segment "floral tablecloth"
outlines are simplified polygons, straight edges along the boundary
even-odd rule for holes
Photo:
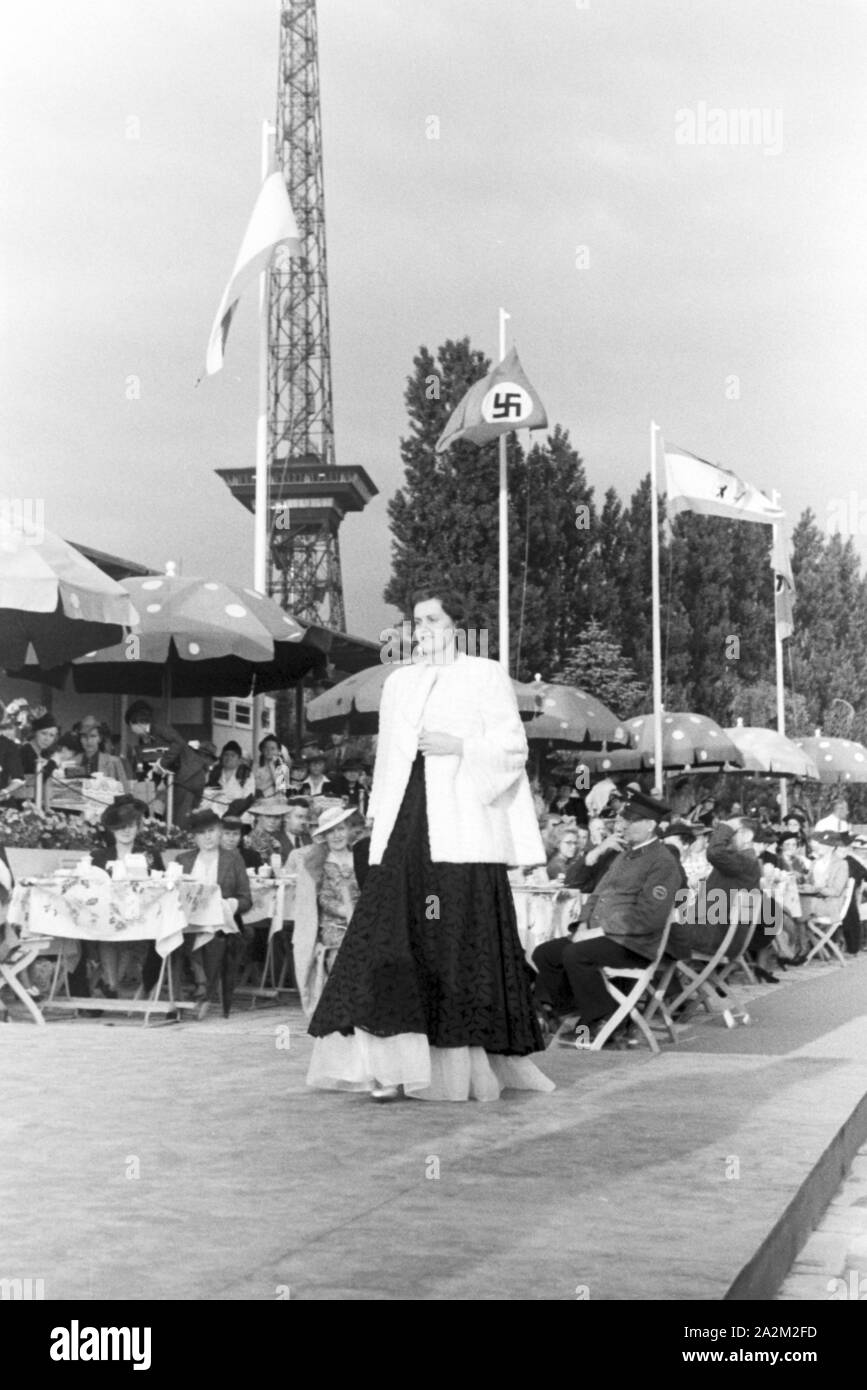
[[[25,879],[15,886],[9,908],[9,921],[21,931],[22,939],[29,935],[122,943],[140,940],[153,940],[159,955],[165,956],[182,944],[184,932],[197,931],[194,948],[202,946],[218,932],[237,932],[237,928],[227,912],[218,886],[183,879],[176,884],[160,879],[93,880],[82,876],[68,875],[38,879]]]

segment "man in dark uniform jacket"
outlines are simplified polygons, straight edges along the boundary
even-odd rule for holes
[[[616,836],[624,842],[624,850],[611,861],[595,888],[585,919],[592,934],[579,933],[575,939],[562,938],[544,943],[534,952],[533,961],[537,968],[536,997],[542,1011],[551,1014],[577,1010],[584,1025],[596,1031],[618,1007],[607,989],[600,967],[621,966],[633,969],[643,967],[656,956],[667,919],[677,903],[676,895],[686,881],[678,859],[655,835],[657,824],[670,815],[668,808],[652,798],[635,791],[623,805],[616,822]]]

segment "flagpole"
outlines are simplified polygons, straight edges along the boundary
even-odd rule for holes
[[[258,401],[255,470],[254,534],[254,565],[253,588],[264,595],[267,588],[268,510],[268,378],[269,356],[269,269],[267,265],[259,275],[259,344]],[[275,126],[263,119],[261,135],[261,184],[268,178],[271,161],[271,137],[276,133]],[[255,756],[260,737],[262,696],[252,695],[251,762]]]
[[[654,796],[661,797],[663,789],[662,714],[661,644],[658,497],[656,442],[657,429],[655,422],[651,420],[650,431],[651,465],[651,550],[652,572],[652,638],[653,684],[654,788]]]
[[[499,662],[508,675],[510,662],[509,641],[509,587],[508,564],[508,486],[507,463],[507,433],[499,436]],[[506,322],[511,316],[501,307],[499,313],[499,361],[504,360],[506,353]]]
[[[780,734],[785,736],[785,699],[783,649],[783,644],[777,612],[776,575],[774,575],[774,622],[777,714],[777,727]],[[781,820],[784,820],[787,813],[787,788],[785,779],[781,777],[779,781],[779,800]],[[773,523],[773,542],[772,555],[776,554],[777,542],[782,545],[783,539],[780,533],[780,523]],[[772,493],[772,500],[776,506],[780,506],[780,493],[775,489]]]

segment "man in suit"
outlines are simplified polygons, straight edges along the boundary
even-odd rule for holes
[[[225,917],[241,930],[243,914],[252,907],[252,895],[244,861],[237,850],[228,850],[220,847],[221,820],[211,808],[203,808],[191,814],[189,827],[196,841],[196,848],[182,852],[176,857],[185,875],[219,886],[224,903]],[[219,985],[222,984],[223,1016],[228,1017],[241,936],[218,933],[211,942],[201,948],[204,965],[204,996],[200,1002],[197,1018],[202,1019],[206,1016],[212,1003],[216,1002]]]
[[[309,831],[310,804],[308,799],[301,797],[291,797],[288,803],[289,808],[284,817],[283,826],[283,833],[287,846],[287,857],[295,850],[311,844],[312,837]]]
[[[656,835],[657,824],[670,816],[669,808],[639,792],[632,793],[619,812],[614,831],[625,847],[610,863],[596,886],[586,914],[587,932],[543,943],[532,955],[537,970],[536,999],[550,1029],[564,1012],[578,1011],[583,1026],[597,1033],[618,1006],[607,990],[600,966],[643,967],[656,956],[667,919],[677,904],[676,894],[683,889],[685,877],[677,859]]]

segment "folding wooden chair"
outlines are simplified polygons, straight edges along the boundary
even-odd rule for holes
[[[820,960],[832,960],[836,958],[841,966],[848,964],[838,942],[833,938],[842,925],[850,906],[855,887],[855,880],[850,876],[848,880],[841,910],[833,920],[829,917],[811,917],[807,919],[806,925],[808,933],[813,939],[813,943],[807,953],[806,960],[808,962],[815,957]]]
[[[606,988],[618,1007],[599,1030],[590,1045],[578,1040],[575,1045],[578,1049],[600,1050],[617,1029],[625,1022],[634,1022],[644,1037],[653,1053],[660,1052],[659,1044],[649,1026],[649,1020],[639,1011],[639,1005],[649,990],[654,998],[654,1009],[660,1009],[672,1041],[676,1039],[669,1012],[664,1003],[662,992],[672,978],[671,963],[663,963],[669,935],[677,910],[670,914],[663,931],[656,956],[643,967],[603,966],[601,972]],[[628,992],[621,990],[615,982],[625,978],[633,982]],[[653,981],[662,968],[662,976],[656,988]]]
[[[51,953],[56,949],[51,937],[27,937],[24,941],[20,940],[14,944],[0,963],[0,989],[6,984],[26,1007],[37,1025],[45,1025],[45,1019],[36,1002],[17,977],[24,971],[28,969],[40,955]]]
[[[727,1027],[732,1028],[736,1023],[749,1024],[749,1015],[732,993],[727,981],[736,968],[743,968],[750,983],[757,982],[744,955],[752,941],[758,923],[754,921],[750,924],[736,953],[729,958],[728,953],[736,934],[745,925],[740,921],[739,903],[730,914],[731,919],[719,945],[714,952],[693,952],[690,959],[699,963],[700,968],[696,971],[690,962],[681,960],[675,963],[675,972],[685,981],[684,988],[667,1007],[672,1017],[692,996],[698,994],[707,1012],[720,1013]]]

